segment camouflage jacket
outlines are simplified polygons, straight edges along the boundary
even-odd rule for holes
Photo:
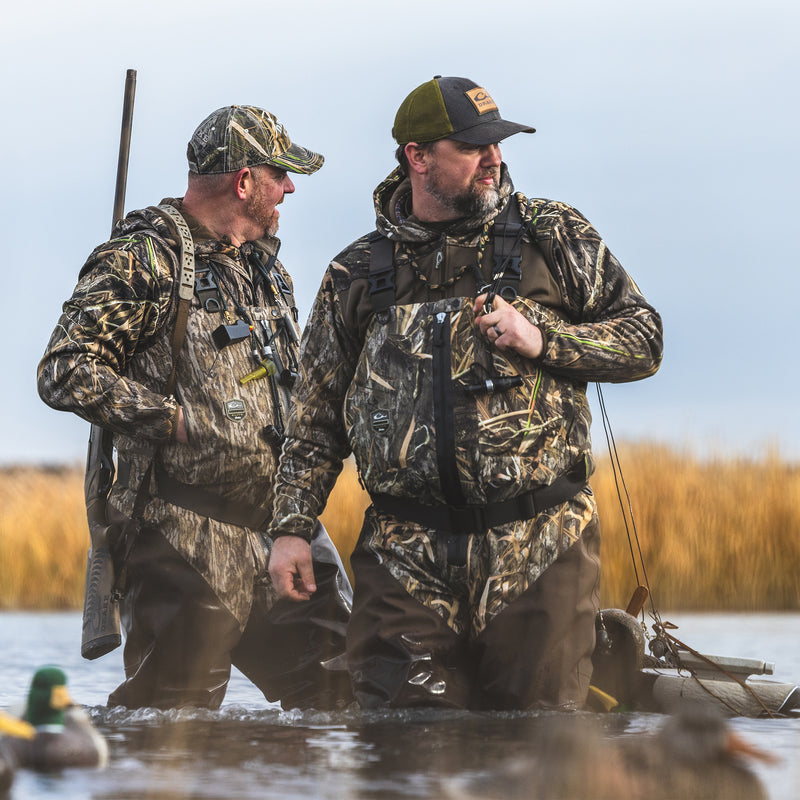
[[[277,487],[271,535],[307,535],[334,482],[343,457],[354,451],[363,484],[369,492],[405,497],[427,504],[454,503],[442,479],[437,442],[437,360],[449,395],[454,423],[452,455],[464,504],[486,505],[551,482],[583,459],[592,470],[587,381],[633,381],[654,374],[662,355],[662,321],[586,219],[567,204],[516,195],[504,166],[499,207],[483,217],[456,221],[446,228],[426,226],[404,212],[410,193],[409,183],[397,169],[375,191],[377,230],[394,243],[396,305],[376,317],[369,292],[370,238],[364,236],[338,255],[327,269],[301,344],[301,376],[297,386]],[[493,276],[492,222],[506,202],[517,203],[527,229],[522,244],[522,277],[514,306],[544,332],[545,350],[536,362],[492,347],[477,331],[471,303]],[[469,386],[497,377],[511,377],[520,384],[506,391],[471,394]]]
[[[251,262],[255,254],[265,266],[280,244],[272,238],[237,246],[219,239],[186,215],[195,245],[198,284],[219,283],[219,292],[210,294],[222,308],[195,292],[182,351],[178,359],[175,397],[165,396],[172,363],[172,335],[177,307],[178,242],[163,216],[149,209],[130,213],[115,229],[112,240],[95,249],[82,269],[75,291],[66,304],[38,368],[39,395],[53,408],[70,411],[113,432],[119,457],[130,465],[130,477],[115,482],[109,502],[123,513],[130,515],[137,490],[158,446],[158,461],[172,478],[230,500],[270,510],[278,454],[263,438],[264,427],[286,417],[288,400],[283,389],[273,395],[267,377],[241,384],[239,379],[256,369],[271,335],[288,323],[294,326],[292,284],[288,274],[276,259],[266,279]],[[217,522],[161,500],[154,479],[144,520],[159,527],[173,546],[204,576],[241,621],[247,617],[253,575],[264,570],[265,552],[257,532]],[[246,317],[253,325],[254,333],[220,348],[214,341],[214,330]],[[296,348],[282,331],[274,340],[284,365],[296,359]],[[173,439],[178,402],[184,411],[189,443],[182,445]],[[167,200],[172,205],[181,210],[180,200]]]

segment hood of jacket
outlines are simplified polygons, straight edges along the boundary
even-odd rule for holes
[[[373,193],[374,204],[376,215],[376,226],[379,232],[394,241],[425,242],[439,239],[442,235],[441,230],[428,227],[412,214],[403,218],[401,210],[409,205],[411,190],[410,180],[398,165],[378,186]],[[501,167],[499,197],[497,206],[484,214],[454,220],[453,225],[447,229],[447,234],[456,237],[476,235],[485,224],[497,216],[514,190],[506,164],[502,162]]]

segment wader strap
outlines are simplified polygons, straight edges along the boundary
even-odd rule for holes
[[[259,530],[264,530],[271,514],[260,508],[238,501],[232,501],[194,486],[182,483],[168,474],[161,465],[157,463],[155,473],[157,490],[156,495],[161,499],[172,504],[191,511],[201,516],[208,517],[227,524]]]
[[[530,491],[504,501],[483,506],[424,505],[410,499],[381,494],[370,495],[376,509],[402,520],[413,522],[443,533],[454,534],[471,534],[484,532],[494,527],[519,520],[531,519],[546,509],[563,503],[573,497],[587,484],[586,465],[582,463],[579,467],[556,479],[551,485]]]
[[[394,257],[394,243],[376,230],[370,233],[367,238],[371,242],[368,287],[374,313],[384,312],[396,304]]]
[[[516,198],[512,193],[502,211],[496,217],[493,224],[494,262],[494,279],[491,290],[494,294],[498,294],[509,303],[517,296],[521,278],[521,244],[525,228]],[[396,304],[395,268],[394,263],[394,243],[375,229],[366,237],[371,244],[368,287],[374,313],[383,312]]]
[[[508,200],[505,207],[495,219],[493,227],[494,255],[494,273],[496,280],[492,291],[508,302],[517,297],[521,278],[521,245],[524,229],[518,203],[512,194]]]

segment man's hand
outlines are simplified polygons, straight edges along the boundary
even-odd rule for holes
[[[300,537],[294,536],[282,536],[275,540],[272,547],[269,563],[269,571],[275,589],[279,598],[285,597],[295,601],[308,600],[316,590],[312,562],[310,544]]]
[[[501,351],[510,348],[522,356],[533,359],[539,357],[543,350],[543,339],[540,329],[530,322],[515,308],[498,295],[495,295],[492,301],[492,312],[483,315],[483,309],[488,294],[484,293],[476,298],[473,309],[476,316],[476,323],[482,334]]]

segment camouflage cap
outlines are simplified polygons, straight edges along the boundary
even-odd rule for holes
[[[411,142],[429,142],[447,138],[477,145],[492,144],[519,132],[534,133],[534,128],[502,119],[496,104],[486,90],[467,78],[435,76],[433,79],[419,86],[408,95],[401,105],[396,115],[392,135],[401,146]]]
[[[215,110],[197,127],[187,147],[187,155],[190,171],[199,174],[214,174],[238,171],[243,168],[267,164],[295,173],[312,174],[323,165],[324,156],[292,143],[285,128],[270,112],[253,106],[232,105]]]

